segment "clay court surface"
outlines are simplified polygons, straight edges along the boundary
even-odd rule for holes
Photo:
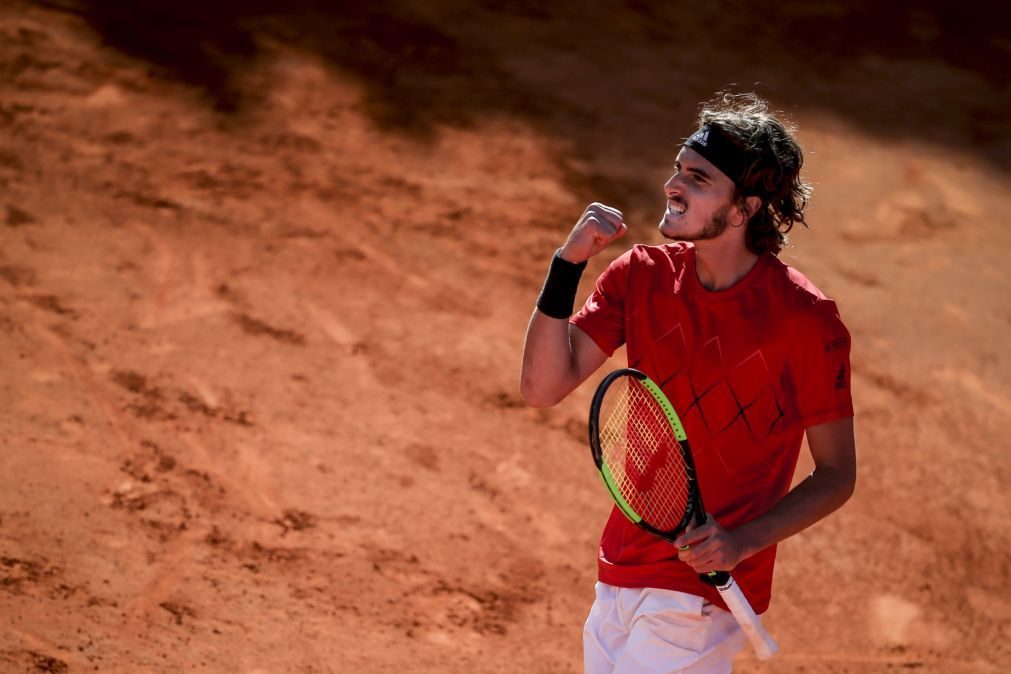
[[[550,256],[590,200],[622,208],[631,234],[591,263],[579,301],[604,265],[634,242],[652,242],[677,142],[692,130],[697,104],[731,82],[759,90],[798,123],[815,194],[807,230],[796,231],[783,257],[836,299],[851,331],[860,464],[857,494],[841,512],[781,545],[772,608],[764,619],[783,649],[770,664],[740,654],[735,672],[1011,672],[1011,551],[1009,334],[1011,330],[1009,80],[1011,45],[998,18],[963,3],[948,12],[920,3],[783,4],[766,17],[713,3],[644,3],[566,10],[535,2],[333,4],[306,0],[208,3],[11,0],[0,7],[0,672],[531,672],[581,672],[580,630],[592,597],[598,535],[611,503],[593,468],[584,436],[589,394],[608,366],[556,409],[528,409],[517,393],[523,333]]]

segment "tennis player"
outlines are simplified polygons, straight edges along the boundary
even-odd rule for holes
[[[801,180],[802,151],[792,133],[756,94],[725,94],[702,106],[696,130],[684,141],[664,189],[667,201],[658,229],[671,242],[657,246],[635,245],[609,265],[580,311],[572,316],[578,281],[588,260],[627,232],[621,211],[596,202],[585,210],[554,257],[526,335],[520,390],[528,403],[541,408],[558,403],[599,368],[618,347],[626,345],[628,363],[659,383],[679,414],[692,443],[700,489],[709,512],[706,524],[683,533],[673,546],[635,527],[615,506],[602,532],[595,599],[584,628],[584,661],[586,674],[618,674],[730,672],[733,657],[747,641],[715,589],[699,580],[699,573],[729,570],[758,614],[769,608],[777,544],[830,514],[846,502],[854,490],[856,466],[850,379],[850,337],[834,304],[803,275],[777,258],[794,223],[802,223],[811,188]],[[815,469],[791,490],[790,486],[805,433]]]

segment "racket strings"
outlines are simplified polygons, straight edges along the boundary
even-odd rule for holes
[[[608,410],[600,417],[606,420],[599,429],[603,458],[622,496],[635,512],[658,530],[674,531],[683,519],[690,497],[690,488],[680,444],[662,408],[650,392],[637,380],[625,376],[623,385],[618,381],[612,387],[611,401],[605,401]]]

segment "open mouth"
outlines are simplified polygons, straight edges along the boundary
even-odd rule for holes
[[[686,209],[685,205],[676,203],[669,200],[667,208],[667,215],[672,216],[679,216],[683,214]]]

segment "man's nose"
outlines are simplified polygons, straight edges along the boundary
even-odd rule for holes
[[[677,192],[678,174],[673,174],[664,185],[664,189],[665,193],[669,196]]]

